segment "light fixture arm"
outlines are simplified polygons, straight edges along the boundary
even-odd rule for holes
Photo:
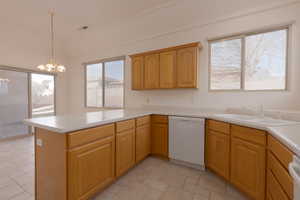
[[[51,21],[51,30],[50,28],[51,32],[51,39],[50,43],[51,42],[50,46],[51,50],[51,54],[49,55],[51,55],[50,60],[51,64],[54,64],[55,62],[54,46],[54,12],[52,11],[50,11]]]

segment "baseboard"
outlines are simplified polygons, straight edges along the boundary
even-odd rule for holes
[[[175,164],[176,164],[184,166],[195,169],[199,170],[203,170],[204,172],[205,168],[206,170],[205,165],[200,165],[187,162],[173,159],[170,159],[169,161]]]

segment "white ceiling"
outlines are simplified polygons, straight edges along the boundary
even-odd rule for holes
[[[55,20],[56,31],[58,35],[67,35],[78,29],[82,26],[87,25],[91,27],[100,26],[104,28],[109,25],[118,23],[146,10],[150,9],[175,0],[8,0],[2,0],[0,8],[0,22],[3,29],[6,26],[16,26],[34,31],[41,31],[41,33],[49,30],[49,18],[48,14],[49,10],[54,9],[56,13]]]

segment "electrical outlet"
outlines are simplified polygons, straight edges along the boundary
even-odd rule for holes
[[[149,104],[150,102],[150,100],[148,96],[146,99],[146,103]]]
[[[42,139],[36,139],[36,145],[42,147],[43,145],[43,143]]]

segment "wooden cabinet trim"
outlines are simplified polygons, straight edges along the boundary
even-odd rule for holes
[[[213,171],[222,177],[226,180],[229,181],[230,177],[230,139],[229,135],[223,133],[217,132],[210,130],[208,130],[208,131],[205,138],[205,165]]]
[[[160,54],[160,59],[159,57],[160,62],[159,75],[159,88],[164,89],[168,89],[175,88],[176,86],[177,81],[176,77],[177,57],[177,52],[175,51],[169,51],[161,53]]]
[[[288,169],[289,163],[292,162],[293,158],[293,153],[284,145],[279,142],[279,141],[269,134],[268,137],[268,148],[275,156],[281,163],[285,168],[287,171]]]
[[[293,180],[289,173],[282,165],[273,154],[273,153],[269,151],[268,154],[268,160],[267,165],[268,163],[268,169],[272,172],[274,176],[278,181],[278,182],[285,192],[286,192],[290,199],[293,199]]]
[[[160,72],[160,59],[159,54],[153,54],[149,55],[146,55],[144,58],[144,88],[147,89],[157,89],[159,88]]]
[[[198,78],[198,56],[199,52],[197,48],[193,47],[188,47],[190,48],[185,48],[177,50],[176,73],[176,86],[179,88],[197,88]]]
[[[234,137],[238,138],[254,143],[265,146],[267,142],[267,133],[264,131],[256,129],[246,127],[242,126],[235,125],[231,125],[231,133],[232,137]]]
[[[147,157],[151,152],[151,128],[150,124],[145,124],[142,126],[140,126],[136,128],[136,163],[141,161]]]
[[[154,156],[155,155],[165,158],[168,158],[169,150],[169,139],[168,128],[168,124],[160,123],[152,123],[151,128],[151,152]]]
[[[116,176],[118,177],[122,175],[128,170],[135,165],[136,144],[135,137],[135,129],[131,129],[133,130],[129,130],[118,133],[116,137]],[[123,140],[125,136],[127,140]],[[124,142],[128,142],[129,140],[129,143],[121,143]]]
[[[229,136],[230,132],[230,125],[231,124],[220,121],[214,120],[207,120],[207,123],[208,129],[215,131],[225,133],[223,134],[228,134]]]
[[[270,194],[271,199],[278,200],[289,200],[289,198],[288,197],[280,186],[280,185],[277,181],[273,174],[270,170],[267,170],[267,191],[269,196]]]
[[[240,189],[250,196],[255,199],[265,199],[265,185],[266,179],[265,181],[266,161],[266,148],[262,146],[248,142],[238,138],[231,138],[231,167],[230,172],[231,179],[230,181]],[[251,157],[253,162],[248,165],[253,167],[247,168],[248,167],[246,163],[251,160]],[[242,148],[245,148],[243,153]],[[246,150],[248,154],[241,154],[246,153]],[[237,149],[238,146],[241,149]],[[242,157],[238,157],[239,154]],[[246,156],[250,156],[247,158]]]
[[[74,132],[67,134],[68,142],[68,148],[73,148],[82,145],[101,139],[112,136],[115,134],[115,125],[113,124],[107,124],[109,125],[98,126],[100,127],[91,128],[79,131]]]
[[[151,119],[150,115],[147,115],[147,116],[136,118],[136,127],[138,127],[149,124],[151,123]]]
[[[138,57],[136,57],[132,58],[131,69],[131,85],[133,90],[140,90],[144,89],[144,57],[142,56]]]
[[[98,140],[93,142],[82,146],[80,146],[68,151],[68,178],[68,199],[87,199],[91,197],[105,187],[110,184],[115,180],[115,136]],[[99,165],[99,162],[90,157],[97,153],[100,154],[93,158],[99,158],[99,155],[106,153],[110,154],[102,157],[110,161],[105,163],[107,168],[103,172],[101,169],[95,170]],[[93,165],[94,169],[93,170],[79,169],[82,163]],[[87,181],[87,185],[81,185],[85,183],[78,180],[85,176],[85,181]],[[79,158],[83,159],[86,155],[86,159],[91,159],[87,162],[82,160],[80,165],[78,162],[80,161]],[[99,176],[100,176],[102,180],[92,180]],[[93,182],[93,186],[89,185]],[[100,151],[105,150],[104,153]],[[101,166],[104,167],[104,165]],[[102,174],[107,173],[108,174]]]
[[[152,115],[151,118],[151,122],[155,124],[156,123],[168,124],[168,116],[166,115]]]
[[[200,42],[193,42],[195,43],[190,43],[182,45],[175,46],[161,49],[149,51],[135,54],[130,55],[128,55],[132,58],[140,56],[143,56],[151,54],[161,53],[165,52],[172,51],[184,48],[194,47],[198,47],[200,50],[202,47],[202,46]]]
[[[117,122],[116,123],[116,127],[117,133],[132,129],[136,128],[135,127],[135,119],[130,119],[132,120],[128,120]]]

